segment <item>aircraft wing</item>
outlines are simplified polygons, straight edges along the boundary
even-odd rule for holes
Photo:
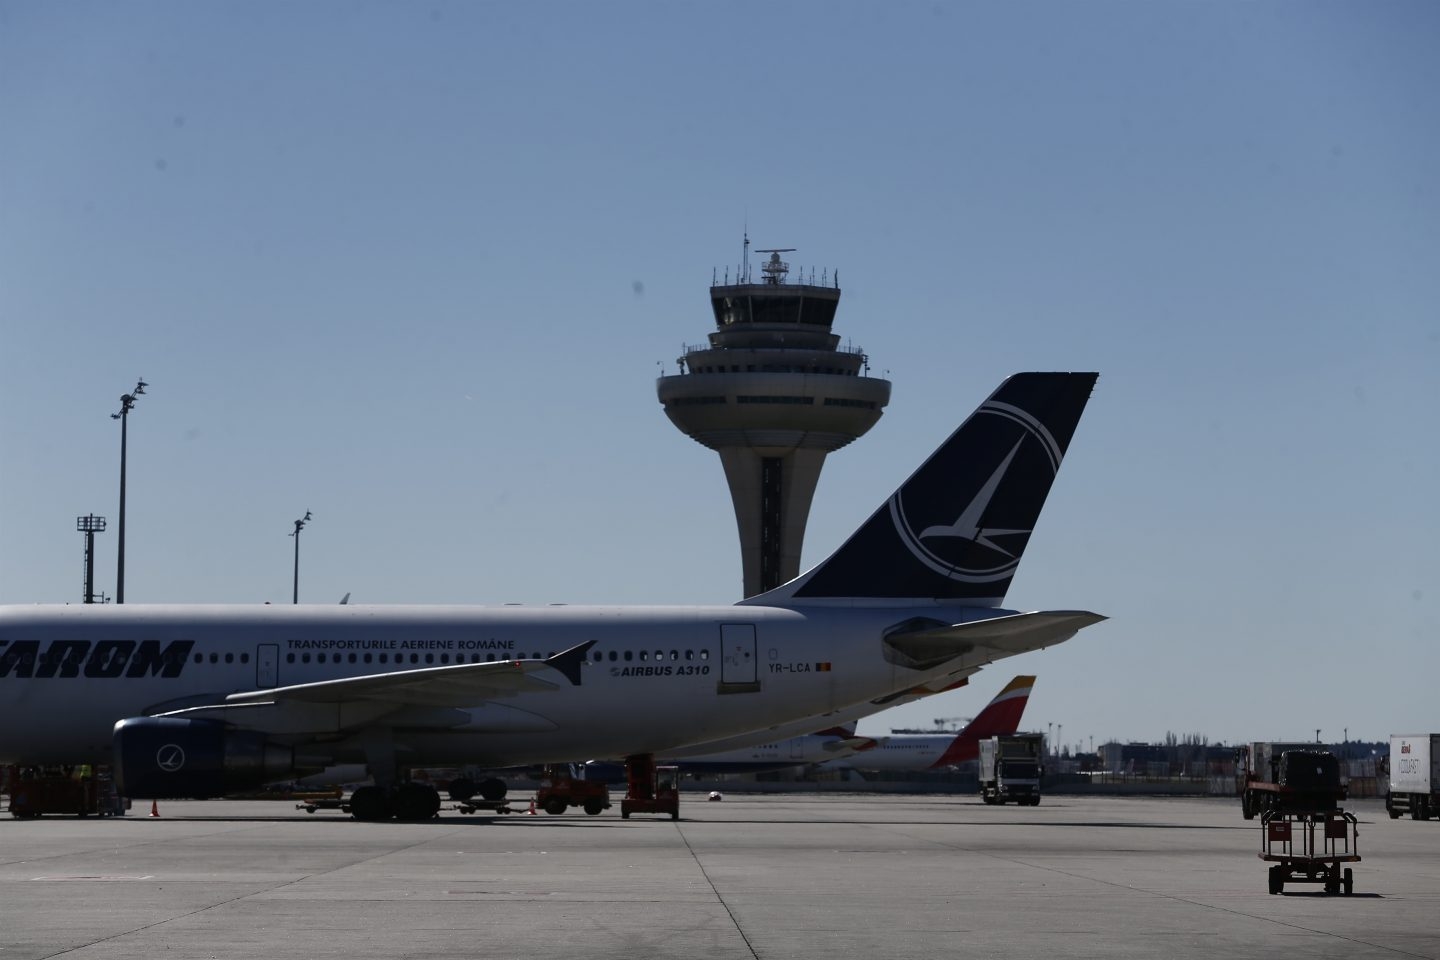
[[[994,650],[998,655],[1006,656],[1043,648],[1067,640],[1081,629],[1107,619],[1101,615],[1086,611],[1037,611],[894,634],[885,638],[885,643],[915,661],[921,663],[938,662],[979,651]]]
[[[560,685],[539,675],[549,671],[558,678],[562,676],[576,686],[580,685],[580,665],[594,641],[588,641],[546,659],[512,660],[442,666],[321,681],[232,694],[224,698],[227,705],[292,702],[318,704],[340,704],[364,701],[431,707],[471,707],[490,699],[524,692],[557,690]]]
[[[847,756],[877,747],[887,738],[852,737],[844,739],[831,741],[822,745],[822,749],[837,756]]]

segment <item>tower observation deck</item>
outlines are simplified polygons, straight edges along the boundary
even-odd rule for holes
[[[765,592],[797,576],[808,512],[826,455],[864,434],[878,421],[890,397],[890,381],[868,376],[868,358],[860,349],[842,345],[831,328],[841,295],[837,276],[825,271],[820,284],[789,281],[789,264],[780,259],[789,249],[759,250],[770,255],[761,268],[761,283],[751,282],[746,238],[746,258],[733,282],[712,282],[710,297],[716,326],[705,345],[686,346],[676,375],[659,377],[656,391],[668,417],[686,435],[719,453],[729,485],[740,536],[745,597]]]

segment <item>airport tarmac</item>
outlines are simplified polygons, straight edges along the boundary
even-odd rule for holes
[[[732,795],[708,802],[686,794],[680,820],[605,815],[461,816],[449,811],[426,823],[358,823],[337,812],[306,813],[280,801],[160,802],[157,820],[138,802],[128,818],[0,820],[0,960],[339,958],[728,958],[1155,957],[1440,958],[1440,822],[1390,821],[1376,800],[1347,805],[1360,819],[1354,896],[1326,896],[1309,884],[1268,895],[1258,821],[1243,821],[1237,800],[1049,796],[1040,807],[986,807],[970,796]]]

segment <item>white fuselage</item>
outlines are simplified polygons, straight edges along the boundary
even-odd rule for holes
[[[1009,610],[929,606],[820,605],[795,607],[727,606],[676,608],[647,607],[81,606],[0,607],[0,762],[57,763],[101,762],[109,753],[113,726],[121,719],[220,703],[229,694],[465,663],[544,658],[593,639],[577,685],[548,667],[533,674],[554,688],[479,699],[474,705],[374,706],[405,765],[472,763],[499,766],[667,751],[832,712],[942,677],[966,673],[996,656],[981,649],[924,671],[897,666],[883,656],[882,633],[917,615],[959,621],[1001,616]],[[364,761],[355,726],[337,707],[329,720],[312,710],[300,724],[289,714],[268,734],[310,747],[306,753],[332,763]]]
[[[934,768],[957,737],[953,734],[912,735],[877,738],[879,742],[876,747],[855,755],[831,760],[825,764],[825,769],[840,768],[891,772],[922,771]]]

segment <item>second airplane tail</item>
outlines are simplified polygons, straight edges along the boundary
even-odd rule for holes
[[[1016,677],[960,732],[933,766],[939,768],[955,765],[965,761],[978,759],[978,745],[980,741],[995,736],[1015,733],[1018,729],[1036,678],[1022,675]]]

